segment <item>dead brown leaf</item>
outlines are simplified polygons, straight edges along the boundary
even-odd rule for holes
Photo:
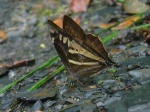
[[[58,18],[53,21],[55,24],[61,28],[63,27],[63,18],[61,17],[62,18]],[[79,17],[75,17],[73,20],[78,24],[80,24],[80,20],[81,21]]]
[[[0,43],[4,42],[7,38],[6,39],[6,35],[4,31],[2,30],[0,30]]]
[[[113,49],[108,52],[112,55],[117,54],[123,51],[120,49]]]
[[[141,19],[141,16],[137,15],[139,16],[129,17],[127,18],[122,22],[116,26],[110,29],[113,30],[117,30],[127,28],[133,24],[140,19]]]
[[[141,36],[144,40],[144,42],[149,44],[150,46],[150,29],[140,29],[138,30],[140,34],[140,38]]]
[[[82,12],[88,11],[87,10],[90,0],[71,0],[70,3],[70,8],[73,12],[77,13]]]
[[[57,86],[61,84],[61,81],[60,80],[56,80],[56,84]]]
[[[62,25],[63,19],[64,18],[58,18],[53,21],[53,22],[58,26],[61,28],[62,28],[63,24]]]
[[[112,26],[116,24],[115,22],[113,23],[103,23],[99,25],[99,27],[105,29]]]
[[[36,110],[38,111],[34,111],[37,112],[44,112],[40,110]]]

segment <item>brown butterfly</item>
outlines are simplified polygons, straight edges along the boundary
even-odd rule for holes
[[[100,71],[105,68],[112,65],[112,64],[116,64],[108,57],[108,54],[105,49],[102,43],[99,39],[99,38],[91,34],[85,34],[85,33],[81,27],[73,20],[69,17],[65,15],[63,21],[63,29],[62,29],[55,24],[55,23],[50,20],[48,20],[49,32],[50,32],[51,40],[54,45],[56,50],[65,66],[67,70],[73,77],[78,78],[88,77],[89,76]]]

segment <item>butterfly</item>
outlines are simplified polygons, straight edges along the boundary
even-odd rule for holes
[[[68,71],[70,75],[76,78],[78,78],[89,77],[89,76],[98,72],[105,68],[114,64],[115,64],[108,56],[108,54],[105,49],[102,42],[101,42],[99,38],[91,34],[86,34],[80,26],[72,19],[69,16],[65,15],[63,19],[63,29],[56,25],[53,21],[49,20],[48,19],[48,23],[49,31],[52,43],[53,43],[56,50],[62,61],[65,66],[66,70]]]

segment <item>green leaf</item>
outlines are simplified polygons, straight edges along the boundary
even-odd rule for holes
[[[34,85],[30,88],[29,87],[28,92],[38,88],[50,79],[52,78],[61,72],[65,69],[65,66],[63,65],[61,66],[56,70],[50,74],[39,81]]]
[[[45,69],[45,68],[50,66],[56,61],[59,59],[59,56],[57,55],[53,57],[46,62],[42,65],[38,67],[26,74],[21,77],[13,82],[7,85],[3,88],[0,90],[0,94],[4,92],[9,89],[9,88],[13,86],[27,77],[30,76],[36,72],[40,70]]]
[[[105,37],[102,41],[102,43],[106,43],[117,36],[119,32],[120,31],[113,31],[113,33]]]

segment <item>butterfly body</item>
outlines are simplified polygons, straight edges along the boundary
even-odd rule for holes
[[[63,30],[50,20],[48,20],[49,30],[52,42],[54,45],[57,52],[60,57],[66,68],[69,73],[77,78],[87,77],[93,74],[98,72],[103,69],[115,63],[108,57],[108,54],[105,49],[102,43],[99,39],[99,38],[91,34],[85,34],[85,33],[82,28],[69,17],[68,16],[64,16],[63,25]]]

